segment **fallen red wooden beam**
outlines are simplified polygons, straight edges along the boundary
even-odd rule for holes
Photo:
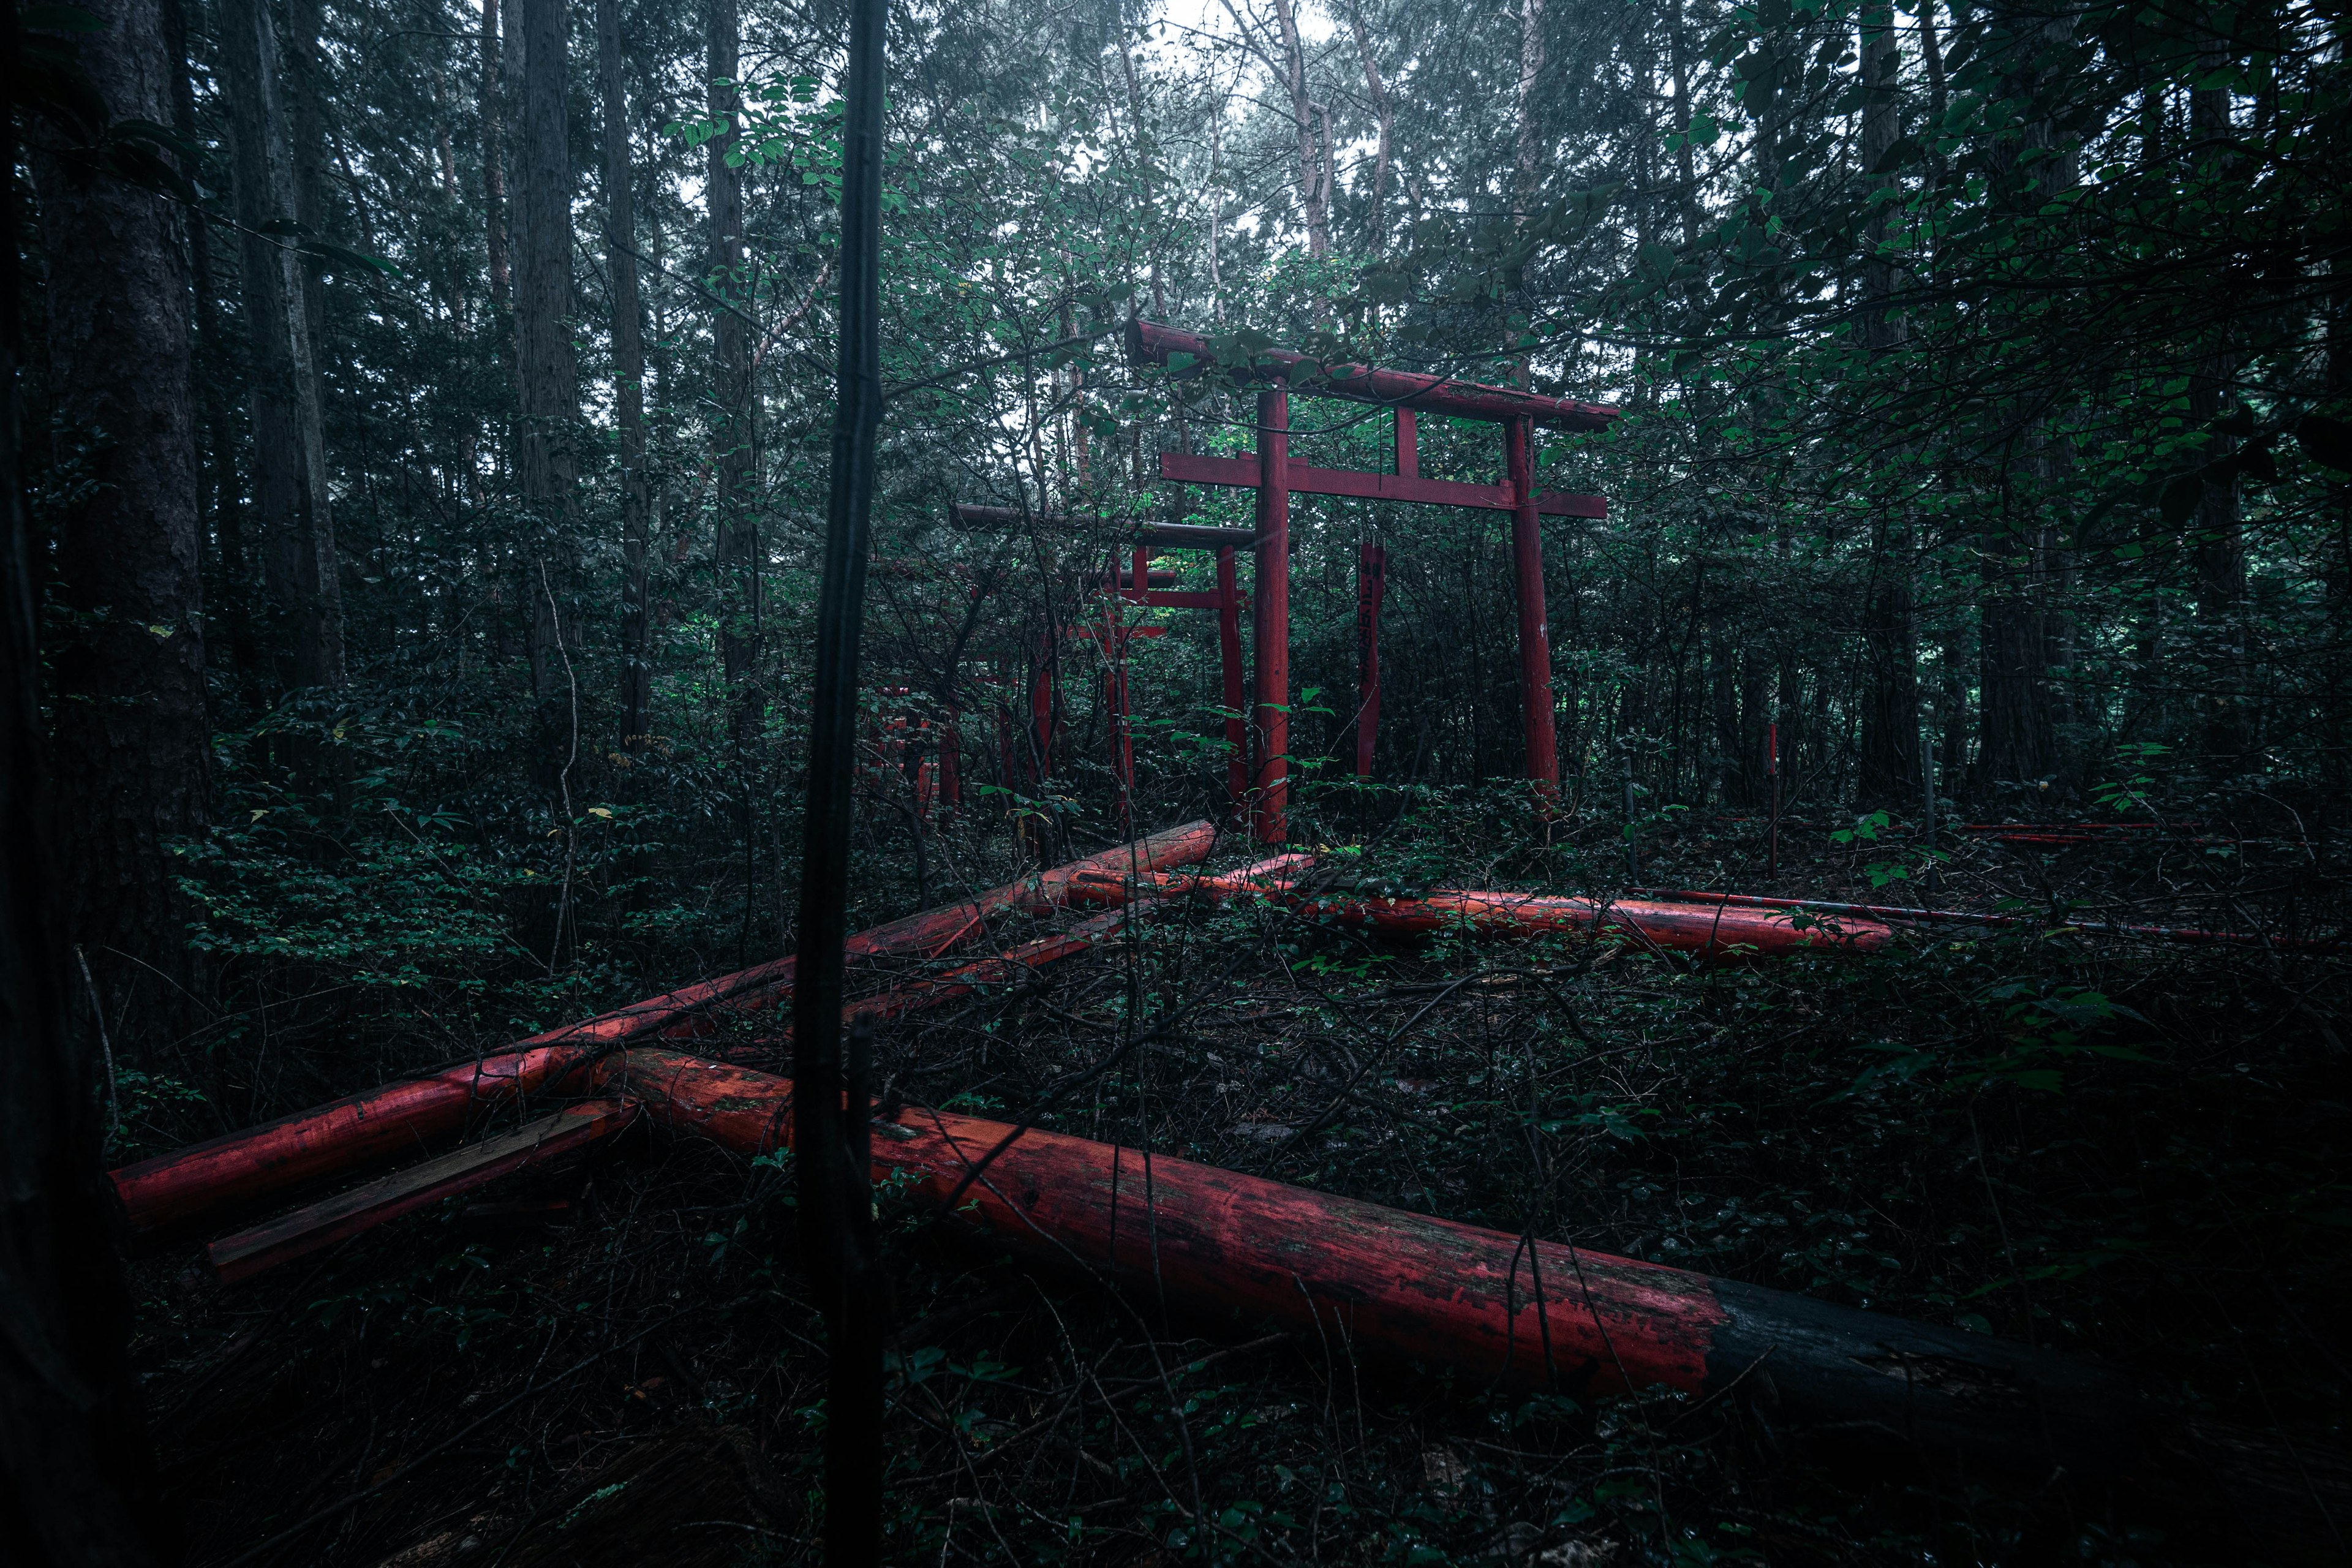
[[[872,1138],[876,1171],[912,1178],[914,1190],[1021,1253],[1055,1264],[1108,1268],[1199,1306],[1248,1310],[1360,1347],[1457,1372],[1469,1383],[1590,1396],[1661,1385],[1700,1397],[1742,1390],[1769,1424],[1964,1455],[2010,1469],[2108,1470],[2130,1462],[2137,1448],[2134,1392],[2120,1376],[2000,1339],[1819,1303],[1804,1297],[1377,1205],[1164,1156],[1151,1158],[1149,1189],[1140,1151],[929,1110],[908,1109]],[[638,1048],[601,1064],[604,1086],[641,1099],[657,1122],[756,1156],[778,1148],[792,1126],[789,1079],[656,1048]]]
[[[207,1248],[207,1261],[222,1282],[236,1282],[452,1195],[478,1187],[521,1168],[579,1149],[618,1132],[636,1113],[633,1102],[597,1100],[570,1107],[524,1127],[473,1143],[215,1242]]]
[[[723,978],[707,981],[518,1042],[509,1049],[430,1075],[394,1083],[120,1169],[111,1175],[134,1237],[182,1226],[225,1205],[250,1204],[336,1175],[425,1150],[460,1131],[476,1110],[551,1088],[601,1050],[676,1030],[698,1028],[693,1016],[709,1006],[768,1007],[789,996],[794,962],[788,957]],[[850,938],[849,952],[855,957],[936,956],[981,929],[987,917],[1011,910],[1044,911],[1067,902],[1102,902],[1104,879],[1114,882],[1131,866],[1148,870],[1202,859],[1215,842],[1216,830],[1206,821],[1183,826],[953,904],[907,917]]]
[[[1754,895],[1678,891],[1659,895],[1664,898],[1733,908],[1825,913],[1842,919],[1853,917],[1874,922],[1960,923],[1993,927],[2039,927],[2053,933],[2078,931],[2191,944],[2264,946],[2288,951],[2324,952],[2343,951],[2346,940],[2276,938],[2259,934],[2086,921],[2048,921],[2018,916],[1772,898]]]
[[[1266,895],[1307,917],[1394,936],[1420,936],[1452,931],[1521,935],[1534,933],[1632,930],[1656,947],[1729,959],[1748,954],[1781,955],[1801,951],[1876,952],[1886,944],[1892,933],[1883,922],[1864,919],[1840,920],[1833,930],[1818,926],[1798,931],[1787,919],[1739,907],[1619,899],[1603,904],[1581,898],[1437,889],[1412,899],[1367,898],[1297,891],[1277,887]]]

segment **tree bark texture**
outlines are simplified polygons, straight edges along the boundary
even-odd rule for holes
[[[1392,160],[1394,132],[1394,108],[1378,68],[1361,13],[1360,0],[1349,0],[1348,16],[1364,74],[1368,97],[1374,110],[1378,129],[1378,142],[1367,226],[1371,255],[1378,257],[1384,251],[1386,236],[1384,202]]]
[[[296,221],[297,201],[278,85],[278,53],[275,27],[265,0],[226,0],[220,12],[219,58],[231,120],[232,182],[238,223],[241,287],[250,349],[249,386],[254,515],[261,536],[265,588],[270,604],[279,685],[289,688],[341,686],[343,663],[331,516],[320,510],[326,487],[311,476],[320,469],[314,398],[307,411],[301,387],[315,379],[308,310],[296,252],[272,231]]]
[[[319,354],[326,335],[323,268],[316,255],[299,254],[292,258],[299,316],[294,355],[294,390],[303,459],[303,531],[299,582],[303,602],[295,620],[297,682],[303,686],[341,689],[347,679],[339,564],[323,426],[325,389]],[[292,186],[292,215],[306,239],[322,236],[326,226],[324,79],[320,46],[321,18],[318,0],[287,0],[288,35],[281,62],[286,79],[287,138]]]
[[[187,282],[170,201],[103,174],[73,150],[47,139],[29,148],[47,268],[47,298],[54,416],[83,468],[56,525],[57,593],[75,628],[52,653],[55,686],[56,844],[70,847],[77,866],[62,914],[68,941],[84,945],[111,1009],[152,997],[156,1006],[123,1015],[142,1045],[175,1024],[182,1004],[170,984],[188,973],[167,840],[204,827],[209,753],[203,639]],[[80,56],[112,119],[168,122],[170,64],[163,41],[160,0],[98,0],[104,31],[87,36]]]
[[[1325,175],[1328,162],[1318,142],[1316,107],[1308,92],[1304,55],[1293,0],[1273,0],[1284,52],[1282,64],[1297,142],[1297,181],[1311,259],[1326,259],[1329,251],[1329,202],[1331,192]]]
[[[479,112],[488,273],[495,312],[503,317],[511,310],[509,238],[507,228],[502,100],[504,87],[500,30],[499,0],[482,0],[479,64]]]
[[[531,525],[520,589],[532,607],[530,653],[533,692],[545,704],[564,688],[559,605],[566,590],[578,471],[578,373],[572,339],[572,179],[568,142],[565,15],[562,0],[516,0],[513,11],[522,83],[515,163],[516,267],[514,283],[514,325],[520,426],[516,469]]]
[[[131,1309],[112,1246],[116,1208],[106,1189],[99,1092],[104,1064],[71,1030],[53,846],[71,840],[23,826],[52,820],[42,731],[39,592],[21,470],[19,251],[13,242],[0,257],[0,819],[17,826],[0,837],[0,1288],[9,1352],[0,1355],[0,1542],[26,1568],[137,1568],[172,1554],[174,1546],[152,1505],[152,1475],[141,1407],[127,1356]],[[51,293],[61,353],[75,333],[73,368],[86,377],[100,364],[90,335],[114,330],[107,305],[139,303],[146,323],[167,327],[169,205],[160,198],[104,180],[54,144],[35,154],[48,237],[142,241],[139,253],[88,252],[105,265],[75,278],[72,300]],[[114,116],[163,120],[167,73],[179,70],[179,56],[163,44],[161,8],[132,0],[98,1],[106,31],[81,38],[81,54]],[[61,384],[79,413],[103,412],[122,420],[116,436],[172,436],[170,422],[139,421],[134,402],[93,409],[90,389]],[[119,478],[140,479],[139,465],[169,464],[169,453],[134,449],[126,454],[100,449],[96,459]],[[0,132],[16,166],[15,69],[0,74]],[[0,184],[0,233],[24,232],[16,183]],[[0,13],[0,53],[19,58],[16,5]],[[194,532],[194,451],[187,450],[184,512]],[[154,376],[188,372],[183,323],[180,362],[152,367]],[[102,521],[85,506],[66,521],[69,531]],[[180,445],[190,447],[182,381]],[[121,495],[98,503],[119,512]]]
[[[744,249],[740,173],[727,161],[736,141],[734,122],[740,44],[738,0],[709,0],[706,42],[709,117],[728,128],[706,144],[710,287],[733,309],[720,309],[713,323],[714,380],[718,409],[714,428],[718,513],[718,557],[723,599],[720,646],[724,676],[733,698],[730,731],[739,748],[749,743],[758,728],[760,707],[754,685],[761,605],[756,504],[755,419],[748,314],[753,295]]]
[[[648,731],[651,670],[647,662],[649,520],[644,405],[645,356],[635,235],[632,168],[618,0],[597,0],[607,237],[607,268],[611,305],[614,388],[620,447],[623,555],[621,737],[624,748],[640,747]]]
[[[1520,51],[1515,98],[1514,184],[1512,197],[1516,223],[1523,225],[1531,217],[1541,184],[1544,145],[1537,122],[1540,79],[1548,61],[1544,31],[1545,0],[1519,0]]]

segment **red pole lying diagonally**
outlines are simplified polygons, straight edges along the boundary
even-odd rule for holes
[[[1199,1305],[1250,1311],[1460,1373],[1475,1384],[1556,1390],[1580,1398],[1659,1386],[1710,1396],[1739,1387],[1768,1400],[1775,1423],[1966,1455],[2006,1468],[2106,1470],[2128,1462],[2136,1450],[2134,1394],[2116,1375],[1985,1335],[1827,1305],[1804,1297],[1377,1205],[1165,1156],[1152,1157],[1149,1200],[1139,1151],[939,1111],[908,1109],[895,1123],[876,1123],[875,1168],[913,1180],[913,1190],[1021,1253],[1052,1263],[1106,1267]],[[603,1086],[641,1099],[655,1121],[755,1155],[771,1152],[789,1126],[790,1080],[658,1049],[638,1049],[603,1063]]]
[[[133,1234],[159,1231],[222,1206],[256,1202],[339,1174],[423,1150],[462,1131],[476,1110],[561,1086],[581,1065],[613,1047],[696,1026],[698,1012],[715,1005],[771,1006],[792,989],[795,960],[788,958],[670,993],[520,1041],[510,1048],[443,1071],[394,1083],[122,1168],[111,1175]],[[989,917],[1016,909],[1040,912],[1066,902],[1102,902],[1104,878],[1116,884],[1129,867],[1152,869],[1200,860],[1211,851],[1217,831],[1203,820],[1094,856],[1036,877],[877,927],[850,939],[851,954],[863,958],[937,956],[980,930]]]

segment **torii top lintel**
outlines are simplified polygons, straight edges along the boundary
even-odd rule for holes
[[[1620,411],[1611,407],[1421,373],[1377,369],[1359,363],[1327,364],[1290,350],[1263,350],[1253,357],[1253,373],[1263,378],[1282,377],[1299,393],[1385,405],[1456,417],[1500,423],[1525,417],[1536,425],[1569,431],[1607,430]],[[1218,362],[1211,344],[1195,333],[1137,318],[1128,323],[1127,344],[1131,359],[1166,365],[1174,354],[1187,355],[1204,369]]]

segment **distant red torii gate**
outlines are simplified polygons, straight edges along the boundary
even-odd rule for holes
[[[1603,431],[1618,415],[1614,408],[1427,374],[1316,362],[1290,351],[1265,351],[1254,357],[1251,378],[1265,384],[1258,395],[1257,452],[1235,458],[1162,452],[1161,479],[1255,489],[1255,715],[1259,749],[1253,793],[1256,837],[1271,844],[1286,838],[1288,670],[1287,564],[1289,495],[1295,492],[1507,510],[1511,513],[1528,776],[1548,795],[1557,790],[1558,764],[1543,588],[1539,518],[1544,515],[1604,518],[1604,498],[1533,490],[1532,429],[1537,424],[1569,431]],[[1394,474],[1319,468],[1288,462],[1288,395],[1294,382],[1304,394],[1390,405],[1396,415]],[[1503,426],[1507,478],[1496,486],[1423,479],[1417,469],[1416,415],[1423,411]],[[1181,354],[1204,372],[1217,364],[1208,342],[1182,330],[1137,319],[1128,324],[1128,350],[1134,361],[1165,365]]]

